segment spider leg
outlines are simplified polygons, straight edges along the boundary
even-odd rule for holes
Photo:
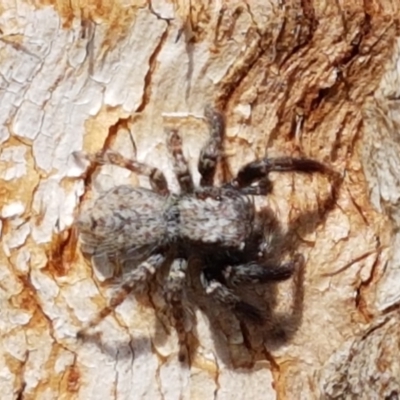
[[[279,265],[267,265],[260,263],[253,262],[245,264],[226,267],[222,272],[225,279],[228,284],[235,286],[243,284],[254,284],[271,282],[277,282],[289,279],[294,273],[304,262],[304,257],[298,254],[294,259],[286,263]]]
[[[145,261],[141,263],[135,268],[123,275],[123,280],[111,298],[109,304],[105,307],[83,328],[78,332],[77,336],[82,338],[88,335],[88,331],[96,326],[105,318],[113,312],[119,305],[123,303],[130,293],[137,291],[142,291],[146,283],[155,273],[165,261],[165,256],[160,254],[156,254],[151,256]]]
[[[263,321],[263,317],[261,311],[257,307],[245,302],[229,288],[218,280],[207,278],[203,271],[201,275],[201,281],[206,294],[212,297],[212,299],[229,308],[237,315],[239,319],[246,319],[260,325]]]
[[[185,354],[187,349],[185,345],[186,341],[185,318],[185,311],[182,300],[183,298],[187,267],[187,261],[183,259],[175,259],[172,264],[170,270],[165,288],[165,296],[167,301],[171,307],[171,310],[174,321],[174,325],[177,332],[180,350],[179,353],[179,359],[182,363],[186,358]]]
[[[137,161],[128,159],[116,152],[110,151],[100,152],[93,154],[86,154],[85,157],[91,162],[95,164],[104,165],[110,164],[125,168],[131,171],[148,177],[153,191],[158,193],[164,195],[169,193],[168,185],[165,176],[159,169]]]
[[[261,178],[257,184],[253,186],[246,186],[242,188],[239,189],[241,194],[246,195],[251,195],[255,196],[262,195],[266,195],[272,192],[272,182],[270,181],[268,176]],[[229,183],[224,187],[229,187],[233,184]]]
[[[210,136],[209,140],[201,151],[198,166],[201,177],[200,182],[201,186],[212,186],[215,173],[222,151],[222,141],[225,128],[225,122],[222,114],[210,107],[206,107],[205,112],[205,117],[209,126]]]
[[[303,158],[279,157],[277,158],[265,158],[261,160],[254,161],[246,165],[240,169],[236,177],[228,186],[242,189],[246,188],[254,182],[257,181],[263,182],[264,186],[270,186],[266,184],[269,172],[287,172],[289,171],[307,173],[313,173],[317,172],[332,175],[333,171],[323,164],[315,160]]]
[[[167,144],[169,150],[173,157],[173,168],[182,192],[185,193],[191,193],[194,189],[194,185],[192,177],[189,170],[187,161],[184,156],[182,150],[182,141],[180,136],[177,130],[170,130]]]

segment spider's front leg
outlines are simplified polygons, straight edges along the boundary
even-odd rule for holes
[[[271,191],[271,184],[268,179],[268,174],[271,172],[287,172],[316,173],[316,172],[333,176],[335,173],[327,166],[315,160],[304,158],[279,157],[277,158],[265,158],[261,160],[254,161],[246,165],[240,169],[235,179],[227,185],[238,189],[245,194],[265,194]],[[256,191],[260,185],[265,187],[267,190],[262,190],[258,193]],[[250,186],[253,182],[259,181],[259,185],[254,187]]]
[[[205,117],[209,126],[210,138],[209,140],[201,151],[198,166],[201,177],[201,181],[200,182],[201,186],[212,186],[215,173],[222,151],[222,142],[225,129],[225,123],[223,115],[221,113],[210,107],[206,107],[205,112]]]
[[[179,344],[179,360],[182,362],[186,360],[187,348],[186,348],[185,311],[183,300],[186,279],[187,261],[183,259],[175,259],[172,264],[164,291],[166,300],[170,307],[174,321],[174,325],[177,332]]]
[[[83,157],[93,164],[104,165],[115,165],[129,170],[135,173],[148,177],[152,188],[157,194],[165,195],[169,193],[168,185],[165,176],[158,168],[152,167],[144,163],[139,162],[135,160],[129,160],[118,153],[113,151],[108,151],[104,152],[100,152],[93,154],[88,154],[84,153]],[[80,156],[81,152],[77,152],[76,155]]]
[[[88,336],[88,331],[96,326],[105,318],[113,312],[119,305],[123,303],[128,296],[133,292],[138,292],[142,291],[146,284],[162,265],[167,257],[161,254],[154,254],[145,261],[141,263],[135,268],[123,274],[121,281],[111,298],[109,304],[105,307],[83,328],[78,332],[77,336],[81,338]]]

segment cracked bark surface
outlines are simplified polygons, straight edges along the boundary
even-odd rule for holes
[[[1,89],[0,138],[0,238],[0,383],[2,399],[99,399],[168,399],[295,398],[314,399],[397,398],[400,391],[398,313],[400,294],[400,260],[398,203],[400,198],[399,81],[400,42],[398,36],[399,4],[394,1],[278,1],[180,2],[176,1],[80,2],[79,8],[70,2],[3,1],[0,18]],[[162,303],[157,293],[127,300],[95,330],[100,333],[90,341],[78,341],[74,334],[106,304],[111,292],[103,282],[113,270],[94,271],[81,255],[72,223],[80,205],[104,189],[123,183],[148,186],[148,181],[115,167],[91,168],[83,179],[81,169],[70,156],[75,151],[115,150],[162,168],[173,188],[177,189],[165,144],[165,128],[173,124],[182,134],[185,154],[195,172],[199,152],[208,135],[202,116],[206,104],[214,104],[225,112],[227,129],[224,145],[227,156],[217,180],[233,175],[244,164],[258,157],[283,155],[306,156],[325,162],[344,175],[333,209],[326,211],[323,203],[329,187],[324,179],[289,175],[275,176],[274,193],[265,200],[276,212],[284,227],[294,233],[296,250],[307,259],[303,276],[257,294],[271,311],[271,319],[264,330],[254,331],[220,310],[198,309],[189,345],[194,349],[191,366],[179,364],[176,334],[162,311]]]

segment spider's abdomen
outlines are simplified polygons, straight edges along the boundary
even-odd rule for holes
[[[149,190],[125,185],[120,185],[106,192],[97,198],[91,208],[80,215],[77,222],[83,252],[90,255],[102,253],[119,258],[139,259],[147,255],[154,249],[163,245],[167,238],[168,224],[164,216],[165,210],[168,205],[165,197]]]
[[[254,210],[253,205],[248,198],[230,190],[222,189],[217,189],[210,195],[208,190],[198,190],[192,195],[181,197],[178,207],[179,209],[179,225],[178,234],[181,239],[191,242],[210,244],[219,244],[225,247],[242,249],[251,230],[254,214]]]

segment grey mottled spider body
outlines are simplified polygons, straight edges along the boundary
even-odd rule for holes
[[[80,334],[84,335],[87,329],[94,326],[124,300],[129,293],[141,289],[171,255],[173,259],[164,289],[166,301],[170,304],[180,342],[184,343],[184,308],[182,302],[184,296],[187,270],[191,259],[199,259],[202,264],[201,280],[205,293],[233,312],[240,318],[247,318],[257,322],[262,321],[262,312],[257,308],[243,301],[234,289],[240,285],[249,285],[289,279],[302,257],[296,257],[293,261],[280,265],[271,266],[264,257],[263,249],[268,246],[267,239],[268,221],[254,207],[253,196],[267,194],[273,189],[267,175],[273,171],[297,171],[305,173],[332,173],[327,167],[315,160],[285,157],[258,160],[244,166],[233,180],[220,187],[212,186],[216,168],[222,152],[222,142],[224,131],[224,118],[218,111],[208,108],[205,113],[210,129],[210,139],[201,153],[198,168],[201,175],[200,187],[195,187],[182,151],[180,135],[174,130],[169,132],[168,147],[173,159],[173,165],[180,187],[180,194],[170,192],[163,173],[159,170],[133,160],[128,160],[113,151],[86,157],[92,162],[98,164],[114,164],[149,177],[152,190],[122,185],[114,188],[100,195],[91,208],[80,215],[77,221],[83,253],[91,257],[108,260],[120,268],[123,274],[120,286],[110,303]]]

